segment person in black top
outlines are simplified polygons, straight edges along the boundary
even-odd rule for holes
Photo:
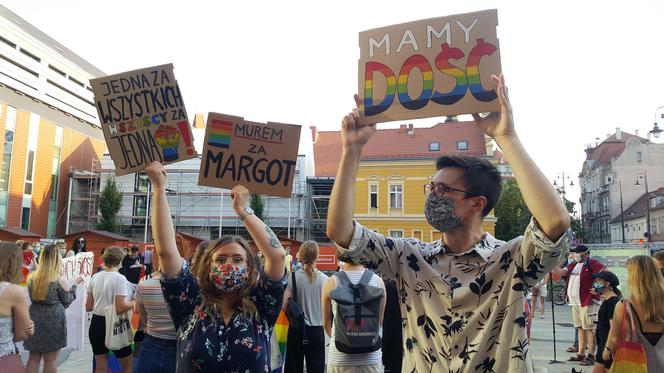
[[[119,272],[126,277],[129,282],[135,285],[137,284],[140,278],[142,266],[140,262],[140,258],[138,253],[139,249],[135,244],[131,249],[130,253],[123,258],[122,262],[122,266]]]
[[[399,306],[399,296],[395,281],[384,279],[387,297],[383,325],[383,340],[390,343],[382,343],[382,359],[385,373],[392,372],[401,372],[403,355],[402,338],[402,321],[401,312]]]
[[[604,360],[600,351],[603,351],[607,341],[612,322],[615,305],[621,300],[621,293],[618,288],[619,281],[616,275],[608,271],[603,271],[592,275],[594,279],[593,288],[594,292],[601,295],[604,300],[599,309],[598,314],[598,318],[596,332],[596,340],[597,350],[596,359],[592,373],[606,373],[611,366],[612,359]],[[587,365],[582,362],[581,365]]]

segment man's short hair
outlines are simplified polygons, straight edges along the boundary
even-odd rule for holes
[[[437,171],[449,167],[461,169],[463,172],[461,177],[467,191],[473,196],[483,196],[487,199],[487,203],[482,212],[482,216],[486,216],[494,208],[500,197],[502,189],[501,177],[496,167],[486,160],[481,158],[458,155],[445,155],[439,157],[436,162]]]

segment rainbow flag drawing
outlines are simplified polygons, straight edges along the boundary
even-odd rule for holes
[[[228,121],[221,120],[217,120],[213,119],[209,130],[210,132],[208,140],[208,145],[211,146],[223,148],[228,149],[229,147],[233,129],[233,123]]]
[[[272,367],[272,373],[282,373],[285,362],[286,356],[287,351],[286,350],[288,331],[289,326],[287,317],[283,311],[281,311],[278,318],[273,331],[276,335],[278,344],[282,359],[281,366],[277,367]]]

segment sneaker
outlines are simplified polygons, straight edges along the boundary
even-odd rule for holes
[[[578,347],[573,345],[573,346],[568,347],[566,351],[571,353],[575,353],[578,352]]]
[[[586,358],[586,356],[584,355],[578,355],[578,354],[576,355],[571,357],[566,361],[573,362],[581,362],[585,360]]]
[[[540,315],[540,319],[544,319],[546,317],[544,315]]]
[[[593,366],[595,362],[595,359],[593,355],[590,354],[586,356],[586,357],[581,363],[580,365],[585,366]]]

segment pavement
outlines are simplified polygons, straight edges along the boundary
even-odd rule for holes
[[[577,372],[583,372],[588,373],[592,372],[592,367],[584,367],[576,363],[569,363],[565,361],[573,355],[565,351],[574,341],[574,329],[572,323],[571,308],[567,306],[555,306],[555,335],[556,341],[554,350],[554,339],[552,319],[551,304],[547,303],[545,311],[545,317],[541,320],[539,308],[536,312],[531,330],[531,342],[530,349],[535,367],[535,372],[544,373],[570,373],[574,367]],[[86,326],[86,337],[83,349],[79,351],[61,351],[58,371],[69,373],[92,373],[92,351],[87,336],[88,327]],[[561,363],[551,364],[549,362],[554,359],[554,352],[556,358]]]

